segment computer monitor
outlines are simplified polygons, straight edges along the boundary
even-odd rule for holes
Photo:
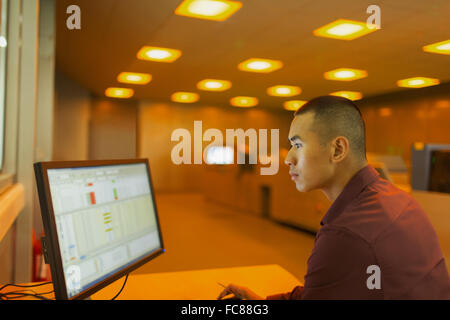
[[[446,150],[434,150],[431,154],[431,164],[429,182],[429,191],[439,192],[446,193],[450,193],[450,149]]]
[[[50,265],[52,279],[56,299],[83,299],[144,264],[164,252],[161,230],[155,203],[148,162],[145,158],[129,160],[43,162],[35,163],[34,167],[45,235],[42,248],[46,254],[46,260]]]
[[[433,166],[432,157],[433,152],[443,150],[450,150],[450,145],[446,144],[431,144],[415,143],[412,145],[411,158],[411,185],[414,190],[430,191],[430,179],[432,171]]]

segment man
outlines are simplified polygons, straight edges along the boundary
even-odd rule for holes
[[[352,101],[341,97],[323,96],[311,100],[296,112],[290,128],[289,137],[291,148],[284,162],[290,167],[291,178],[295,183],[298,191],[303,192],[320,189],[333,203],[321,221],[322,226],[316,236],[313,251],[308,260],[304,287],[298,286],[291,292],[268,296],[267,299],[450,299],[450,282],[444,258],[435,232],[424,211],[412,197],[385,180],[381,179],[375,169],[367,164],[365,149],[365,127],[360,111]],[[218,299],[232,293],[240,299],[264,299],[246,287],[231,284],[219,295]]]

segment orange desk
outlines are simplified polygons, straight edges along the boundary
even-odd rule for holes
[[[215,300],[223,289],[217,282],[219,282],[225,285],[232,283],[248,287],[253,291],[264,298],[268,295],[278,293],[291,291],[294,287],[302,284],[293,275],[278,265],[262,265],[258,266],[240,267],[210,269],[175,272],[143,274],[130,274],[126,284],[122,292],[117,299],[128,300]],[[124,278],[121,278],[91,296],[92,300],[108,300],[115,296],[119,291],[123,284]],[[52,285],[51,284],[33,289],[37,293],[44,292],[52,290]]]

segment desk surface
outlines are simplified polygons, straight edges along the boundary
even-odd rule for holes
[[[161,273],[139,274],[130,274],[126,284],[122,292],[117,299],[128,300],[215,300],[223,289],[217,282],[219,282],[225,285],[232,283],[247,287],[264,298],[268,295],[290,291],[296,286],[302,284],[293,275],[278,265],[261,265],[255,266],[210,269]],[[123,285],[124,277],[109,285],[91,296],[92,300],[108,300],[115,296]],[[36,293],[51,291],[53,286],[51,284],[33,289]],[[10,292],[15,289],[9,289]]]

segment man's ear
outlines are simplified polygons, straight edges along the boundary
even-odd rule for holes
[[[348,155],[350,146],[347,138],[343,136],[338,136],[333,140],[332,145],[332,161],[335,162],[340,162],[345,159]]]

